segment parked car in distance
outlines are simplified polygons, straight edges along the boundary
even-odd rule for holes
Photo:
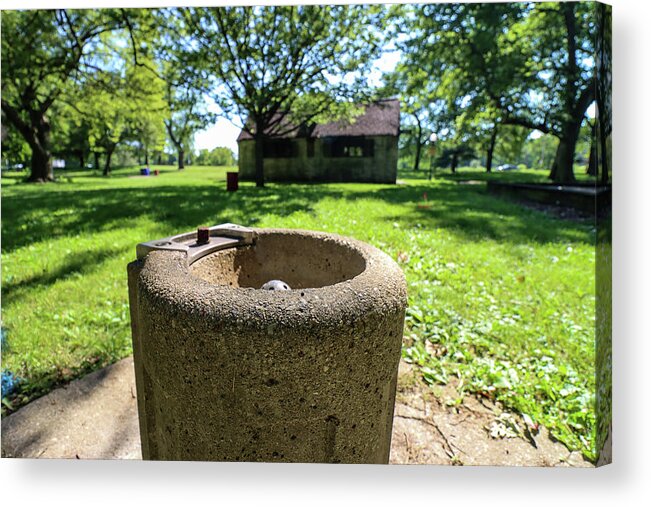
[[[497,167],[497,171],[504,171],[517,170],[517,166],[516,165],[508,164],[504,164]]]

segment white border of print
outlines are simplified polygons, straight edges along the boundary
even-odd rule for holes
[[[640,505],[640,498],[650,498],[649,394],[651,346],[649,318],[651,301],[647,287],[651,287],[649,252],[651,185],[648,84],[651,80],[648,57],[651,40],[648,23],[651,3],[645,0],[613,0],[614,36],[614,227],[613,305],[614,315],[614,464],[597,470],[525,468],[413,466],[294,465],[203,463],[149,463],[120,461],[0,460],[1,494],[4,505],[67,505],[80,502],[112,506],[139,502],[157,505],[259,504],[264,506],[301,504],[312,505],[367,504],[519,506],[524,507],[559,505]],[[38,1],[3,0],[2,9],[72,7],[145,7],[191,5],[225,5],[225,1],[137,0]],[[308,0],[301,2],[242,2],[235,3],[324,3]]]

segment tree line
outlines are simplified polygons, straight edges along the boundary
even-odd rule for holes
[[[550,162],[550,179],[559,182],[574,182],[574,158],[583,127],[588,123],[587,110],[596,100],[598,114],[594,121],[599,127],[599,136],[593,139],[593,144],[602,143],[600,177],[604,183],[609,179],[605,142],[610,134],[611,26],[609,7],[587,2],[543,3],[461,4],[441,4],[394,7],[393,16],[407,23],[396,23],[393,38],[403,57],[387,82],[389,93],[400,92],[406,107],[406,131],[417,147],[426,146],[431,132],[439,134],[437,143],[444,154],[464,153],[470,150],[484,150],[487,171],[491,171],[494,151],[500,137],[507,143],[518,142],[534,131],[556,139],[555,155]],[[422,151],[419,147],[414,158],[417,168]]]
[[[236,118],[255,141],[256,184],[264,185],[263,144],[268,137],[281,136],[312,122],[336,119],[350,120],[359,112],[358,104],[380,97],[397,96],[401,99],[403,141],[414,147],[414,164],[417,169],[432,132],[437,135],[436,149],[453,167],[469,150],[484,150],[486,169],[491,170],[496,146],[521,143],[534,129],[557,140],[554,157],[548,161],[551,180],[573,182],[575,149],[586,126],[588,107],[595,102],[598,113],[592,125],[596,154],[606,154],[610,133],[610,10],[606,5],[569,3],[362,5],[136,9],[4,11],[2,18],[2,97],[3,149],[31,152],[30,181],[53,181],[52,157],[59,154],[75,155],[84,167],[87,156],[108,175],[116,148],[126,143],[142,154],[145,162],[168,141],[174,146],[182,169],[196,133],[216,120],[205,100],[212,99],[226,117]],[[384,74],[382,87],[372,85],[368,77],[379,57],[387,50],[399,51],[400,60],[394,71]],[[605,156],[598,156],[600,179],[608,182],[609,174]]]

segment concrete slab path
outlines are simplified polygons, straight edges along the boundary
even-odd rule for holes
[[[92,373],[50,393],[30,403],[16,412],[2,419],[2,457],[31,458],[125,459],[140,459],[140,440],[137,414],[136,393],[133,358],[129,357],[101,370]]]
[[[56,390],[2,419],[2,458],[127,459],[141,459],[133,359],[129,357]],[[419,382],[417,374],[405,363],[401,363],[398,393],[396,402],[390,464],[403,464],[554,466],[593,466],[577,452],[570,452],[561,443],[553,441],[543,427],[533,442],[522,438],[491,439],[486,427],[503,411],[496,405],[488,405],[468,396],[460,406],[452,408],[444,404],[445,392],[440,399],[433,395],[431,389]]]

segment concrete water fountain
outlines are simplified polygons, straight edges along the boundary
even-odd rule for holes
[[[131,313],[142,451],[144,459],[181,460],[388,463],[394,403],[406,303],[406,284],[400,268],[389,256],[367,244],[340,236],[318,232],[276,229],[251,229],[225,224],[197,233],[190,233],[138,245],[138,260],[128,266]]]

